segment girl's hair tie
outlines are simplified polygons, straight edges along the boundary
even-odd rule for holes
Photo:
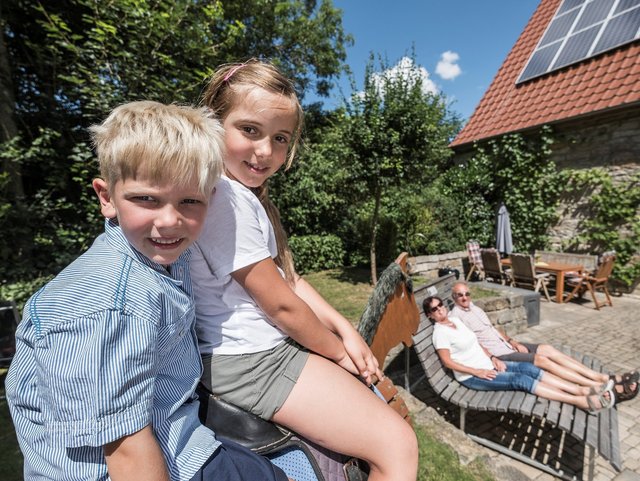
[[[223,79],[224,82],[226,82],[240,69],[246,65],[246,63],[242,63],[242,64],[237,65],[229,70],[229,71],[225,76]]]

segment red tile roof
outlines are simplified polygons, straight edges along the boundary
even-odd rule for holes
[[[468,122],[450,145],[454,147],[512,132],[524,130],[529,128],[640,102],[640,42],[636,41],[562,69],[525,82],[519,85],[515,83],[562,0],[541,0],[540,4],[496,75]]]

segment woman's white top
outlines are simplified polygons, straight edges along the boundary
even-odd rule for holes
[[[447,319],[455,324],[456,328],[438,323],[435,323],[432,338],[433,344],[436,349],[448,349],[452,360],[465,366],[478,369],[495,369],[489,357],[488,357],[479,344],[475,335],[459,318],[451,316]],[[469,374],[463,373],[454,370],[454,377],[460,382],[473,377]]]
[[[271,323],[246,290],[231,277],[231,273],[268,258],[277,257],[277,247],[274,231],[265,210],[256,196],[242,184],[223,176],[217,184],[211,199],[205,223],[201,235],[192,248],[190,267],[196,306],[196,330],[201,355],[253,353],[269,349],[277,345],[288,337],[281,330]]]

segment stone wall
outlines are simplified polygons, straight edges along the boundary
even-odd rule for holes
[[[526,298],[523,294],[515,292],[509,292],[509,290],[500,291],[500,295],[496,297],[492,297],[475,299],[474,303],[486,312],[493,325],[505,331],[509,336],[513,336],[526,330],[529,324],[528,322],[527,309],[525,305]],[[535,323],[539,323],[539,295],[537,295],[538,309],[538,318]]]
[[[615,183],[627,181],[635,174],[640,173],[640,107],[634,109],[602,115],[594,119],[585,119],[566,123],[554,127],[556,141],[552,147],[552,158],[561,169],[588,169],[597,167],[604,168],[612,177]],[[551,250],[562,250],[579,233],[584,222],[589,216],[587,201],[594,192],[587,191],[568,195],[563,196],[558,212],[559,216],[558,222],[549,230]]]

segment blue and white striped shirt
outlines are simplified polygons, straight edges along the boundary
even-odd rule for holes
[[[173,480],[189,480],[219,446],[212,431],[201,425],[198,419],[198,403],[194,394],[202,369],[194,328],[194,308],[186,252],[167,270],[133,249],[118,226],[107,220],[105,234],[98,237],[90,249],[72,263],[28,301],[16,335],[17,350],[6,379],[6,393],[25,463],[24,479],[109,480],[102,446],[152,425]]]

